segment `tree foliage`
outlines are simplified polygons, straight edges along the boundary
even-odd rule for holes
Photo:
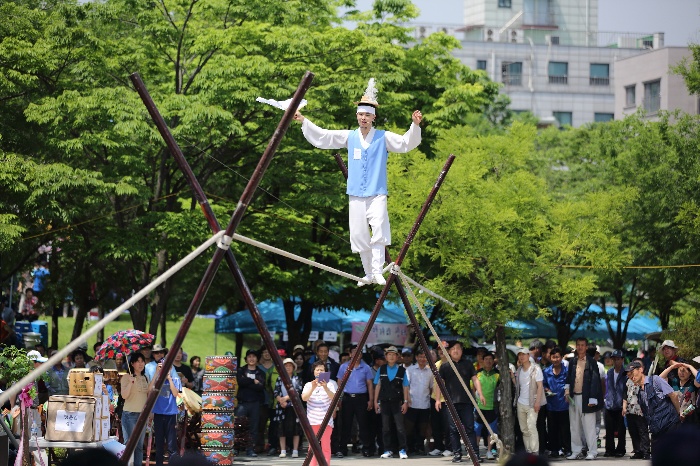
[[[410,47],[408,30],[399,24],[417,14],[409,1],[377,1],[371,11],[349,13],[359,23],[355,29],[340,28],[336,8],[353,2],[331,0],[263,1],[179,0],[173,3],[113,0],[78,4],[62,0],[40,6],[30,2],[2,6],[18,22],[2,26],[0,55],[16,62],[1,66],[0,101],[4,107],[1,148],[36,164],[31,187],[10,182],[7,189],[31,202],[3,206],[0,244],[14,245],[20,235],[42,234],[39,245],[51,240],[62,252],[52,256],[52,276],[63,277],[61,295],[74,294],[80,311],[73,334],[81,332],[83,313],[92,307],[112,308],[167,269],[209,234],[185,181],[160,138],[127,76],[138,71],[195,173],[225,223],[281,114],[254,101],[257,96],[286,100],[291,94],[307,68],[317,75],[307,95],[309,116],[328,127],[354,126],[353,104],[372,75],[380,82],[383,124],[408,126],[412,108],[422,107],[427,121],[425,151],[431,152],[431,135],[472,113],[482,111],[496,100],[498,86],[459,63],[449,52],[459,44],[444,34]],[[331,157],[310,148],[294,127],[269,170],[241,227],[241,232],[342,269],[358,267],[347,246],[346,208],[341,177]],[[243,246],[234,249],[256,296],[301,302],[308,323],[311,310],[330,306],[367,307],[367,295],[344,288],[337,278]],[[170,280],[131,311],[134,326],[155,333],[169,312],[180,313],[185,310],[207,259],[199,259],[190,273]],[[234,312],[243,306],[229,276],[220,273],[204,306],[212,310],[222,304]],[[31,207],[37,205],[42,209],[35,216],[41,226],[17,220],[32,217]],[[28,256],[35,256],[36,244],[26,243]],[[16,256],[17,267],[33,257]],[[9,177],[14,173],[9,166],[2,171]]]

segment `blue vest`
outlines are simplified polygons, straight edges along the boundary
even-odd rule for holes
[[[646,402],[643,401],[640,403],[644,416],[648,420],[649,430],[653,436],[664,433],[675,425],[680,423],[680,418],[672,401],[666,396],[658,397],[655,381],[658,376],[652,375],[647,380],[644,392],[640,391],[640,396],[646,397]]]
[[[359,127],[348,135],[348,171],[347,194],[352,196],[365,197],[388,194],[387,181],[387,162],[388,154],[385,139],[385,130],[376,130],[372,141],[368,148],[364,149],[361,144],[361,135]],[[360,158],[355,158],[356,149],[360,154]]]

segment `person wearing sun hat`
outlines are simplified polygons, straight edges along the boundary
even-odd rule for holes
[[[659,375],[667,369],[677,363],[689,364],[687,363],[691,362],[683,358],[678,355],[678,347],[673,340],[664,340],[660,346],[661,350],[661,354],[665,360],[664,366],[658,365],[654,374]],[[678,373],[676,368],[672,368],[670,372],[667,373],[667,379],[670,385],[678,384]]]
[[[273,421],[277,423],[279,427],[278,431],[280,448],[279,458],[283,458],[287,457],[286,440],[289,437],[293,439],[293,443],[292,458],[297,458],[299,454],[299,447],[301,431],[301,427],[295,412],[286,388],[283,383],[281,378],[278,378],[275,383],[273,394],[277,403],[274,414]],[[303,384],[301,378],[295,374],[297,367],[296,362],[290,358],[283,359],[283,365],[291,380],[292,385],[297,394],[301,394],[303,389]]]
[[[412,123],[408,131],[403,135],[373,128],[379,106],[377,99],[377,91],[374,78],[371,78],[364,94],[359,102],[355,102],[358,128],[354,130],[328,130],[318,127],[298,111],[293,118],[302,123],[302,133],[309,143],[320,149],[348,149],[348,176],[346,192],[349,196],[349,226],[352,251],[360,254],[366,281],[384,285],[385,280],[382,274],[385,261],[384,247],[392,244],[387,206],[387,162],[388,152],[405,153],[416,148],[421,143],[421,128],[422,114],[418,109],[412,113]],[[365,281],[359,281],[358,286],[364,285]],[[370,236],[368,225],[373,232]]]

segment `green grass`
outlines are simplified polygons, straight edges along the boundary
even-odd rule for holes
[[[227,350],[236,353],[235,342],[235,334],[221,334],[215,335],[214,328],[214,319],[195,318],[182,346],[189,356],[197,355],[201,357],[215,355],[223,355]],[[59,317],[59,348],[64,347],[71,339],[74,322],[72,317],[67,318]],[[109,324],[104,329],[105,338],[118,331],[133,328],[130,318],[126,316],[122,316]],[[172,342],[181,324],[181,319],[175,321],[169,320],[166,324],[166,337],[168,344]],[[252,335],[244,340],[243,355],[248,346],[258,347],[260,338]],[[88,341],[89,354],[92,355],[92,345],[97,341],[96,337],[91,337]],[[82,331],[86,331],[97,323],[97,321],[90,321],[85,323]],[[49,340],[51,333],[51,323],[49,318]],[[216,352],[215,349],[215,336],[216,338]],[[156,341],[160,341],[159,335]]]

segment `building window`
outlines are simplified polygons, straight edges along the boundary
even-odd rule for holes
[[[485,60],[477,60],[476,70],[486,70],[487,65],[487,61]]]
[[[498,7],[501,8],[511,8],[512,6],[512,1],[510,0],[498,0]]]
[[[597,122],[608,122],[614,120],[614,114],[610,113],[595,113],[594,116],[594,121]]]
[[[609,68],[609,64],[590,64],[590,85],[595,86],[608,86],[610,83]]]
[[[549,84],[568,84],[568,62],[549,62],[548,67]]]
[[[558,122],[560,126],[572,126],[572,112],[553,112],[553,116]]]
[[[644,108],[647,112],[652,113],[656,113],[660,108],[660,80],[644,83]]]
[[[522,82],[522,62],[504,62],[502,65],[502,81],[505,85],[516,86],[520,86]]]
[[[630,86],[626,86],[625,89],[625,108],[635,107],[636,105],[636,85],[632,85]]]

